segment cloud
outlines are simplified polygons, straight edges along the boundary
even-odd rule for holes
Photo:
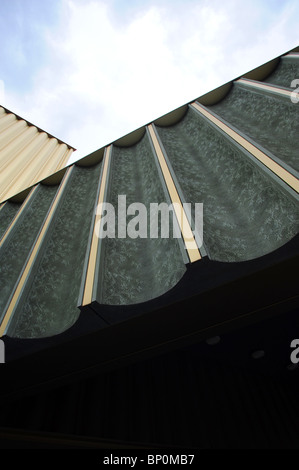
[[[113,2],[90,0],[61,0],[59,21],[40,30],[41,39],[45,44],[46,59],[41,67],[35,70],[31,88],[20,94],[6,87],[7,107],[79,149],[74,154],[75,160],[107,144],[140,126],[222,84],[295,46],[298,37],[295,10],[296,2],[254,1],[241,3],[237,0],[196,2],[192,0],[133,2]]]

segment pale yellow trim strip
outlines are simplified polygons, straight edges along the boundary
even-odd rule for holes
[[[13,219],[8,227],[0,240],[0,248],[1,248],[7,238],[23,212],[31,200],[34,194],[37,189],[37,186],[32,189],[22,205]]]
[[[294,51],[294,53],[290,53],[285,55],[281,57],[282,59],[287,58],[293,58],[298,59],[299,57],[299,53],[295,53]]]
[[[96,266],[96,262],[99,240],[95,228],[100,220],[101,218],[101,213],[96,213],[94,220],[93,232],[92,237],[87,270],[83,295],[82,306],[90,304],[92,302],[92,298]],[[104,202],[104,198],[105,190],[107,182],[108,168],[109,161],[111,157],[111,144],[105,150],[105,154],[103,160],[103,170],[100,185],[100,189],[97,204],[98,205]]]
[[[236,81],[236,83],[240,83],[250,87],[275,93],[279,95],[284,96],[288,98],[291,98],[292,91],[286,90],[282,88],[278,87],[275,87],[269,84],[270,85],[257,81],[253,81],[246,79],[240,79]]]
[[[245,149],[249,152],[257,159],[298,193],[299,191],[299,183],[298,179],[264,153],[235,131],[225,124],[219,119],[208,111],[205,107],[196,102],[192,102],[191,106],[198,111],[210,121],[215,124],[228,135]]]
[[[46,232],[50,224],[57,206],[59,204],[60,198],[65,187],[69,179],[71,172],[71,166],[67,171],[61,184],[57,192],[46,219],[35,243],[32,251],[27,262],[20,278],[15,288],[14,293],[6,311],[0,327],[0,337],[4,335],[9,321],[12,315],[23,288],[25,284],[32,266],[33,266],[35,260],[43,240]]]
[[[192,230],[185,212],[183,208],[181,200],[178,193],[166,161],[164,157],[163,152],[160,145],[156,135],[152,123],[148,127],[149,132],[163,174],[172,203],[174,207],[178,223],[183,237],[190,261],[190,262],[194,262],[201,259],[201,255],[193,234]]]

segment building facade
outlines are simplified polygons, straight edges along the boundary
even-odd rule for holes
[[[48,135],[18,153],[28,171],[21,179],[15,172],[14,149],[24,141],[11,133],[11,153],[7,152],[10,169],[3,177],[2,203],[0,209],[0,332],[5,348],[5,363],[1,368],[2,438],[6,446],[24,440],[24,434],[35,445],[64,446],[67,439],[75,447],[110,445],[191,446],[202,448],[265,447],[298,447],[298,370],[291,358],[291,343],[299,334],[298,305],[298,147],[299,105],[293,81],[299,77],[299,47],[146,125],[70,165],[65,165],[72,149],[59,141],[48,160],[40,149],[50,145]],[[162,237],[162,213],[156,210],[154,222],[150,217],[152,203],[174,208],[169,215],[169,233],[177,236]],[[196,226],[195,204],[203,208],[201,227]],[[112,218],[101,218],[103,205],[114,210]]]

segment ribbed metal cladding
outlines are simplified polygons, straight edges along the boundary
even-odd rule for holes
[[[239,79],[194,101],[180,110],[145,126],[61,171],[73,149],[0,106],[0,335],[6,347],[8,378],[1,380],[0,428],[10,428],[166,446],[194,447],[199,449],[240,448],[299,448],[298,370],[290,368],[289,342],[299,330],[296,280],[293,274],[298,238],[298,128],[299,104],[291,101],[290,90],[282,94],[299,72],[299,60],[291,55],[277,64]],[[124,227],[134,219],[126,220],[127,208],[136,201],[148,208],[150,203],[203,203],[204,254],[197,249],[194,259],[176,239],[121,235]],[[107,228],[97,209],[100,203],[108,203],[116,210],[120,194],[127,200],[113,218],[121,230],[114,237],[99,237]],[[258,363],[252,353],[263,351],[265,357]],[[27,196],[9,199],[26,188]],[[221,336],[220,345],[207,341]],[[41,181],[51,175],[51,185]],[[192,230],[192,212],[189,223]]]
[[[72,291],[71,300],[79,297],[78,308],[85,307],[95,302],[108,306],[133,305],[157,298],[177,285],[185,273],[188,256],[190,263],[203,261],[198,246],[185,252],[176,240],[166,248],[159,240],[148,243],[140,237],[128,241],[127,235],[99,240],[94,228],[101,218],[96,212],[97,203],[107,202],[117,207],[119,195],[126,195],[126,205],[139,201],[149,207],[151,202],[197,203],[204,204],[204,244],[209,260],[232,263],[256,259],[274,251],[290,241],[298,232],[297,208],[298,196],[298,157],[295,139],[288,136],[296,136],[299,106],[284,95],[281,99],[279,93],[290,78],[289,61],[283,61],[268,77],[266,83],[250,79],[234,81],[227,95],[212,104],[200,98],[179,114],[178,121],[158,121],[147,126],[147,132],[135,131],[137,140],[126,138],[108,146],[97,163],[75,165],[74,178],[66,183],[66,190],[71,196],[67,206],[63,206],[64,222],[55,235],[55,242],[45,246],[45,254],[52,262],[45,262],[44,270],[47,276],[52,272],[53,279],[57,277],[56,269],[69,281],[62,288],[65,293],[71,291],[70,272],[66,269],[70,263],[78,269],[77,276],[82,278],[82,292]],[[65,163],[73,149],[0,106],[0,190],[3,200],[28,188],[59,170]],[[17,322],[19,314],[25,328],[11,329],[9,335],[29,338],[54,335],[52,326],[48,332],[43,321],[29,332],[30,327],[43,313],[57,295],[52,280],[47,291],[39,284],[37,272],[28,284],[31,297],[38,301],[34,308],[41,311],[40,315],[27,313],[33,308],[31,302],[20,306],[20,312],[11,314],[12,321]],[[4,202],[0,217],[0,238],[6,237],[12,226],[20,234],[21,210],[15,200]],[[8,260],[0,268],[0,280],[7,291],[9,286],[7,270],[13,269]],[[87,258],[77,263],[76,257],[79,247],[74,243],[81,236],[80,248]],[[91,227],[90,237],[81,234],[83,221],[87,230]],[[60,219],[55,217],[49,221],[49,228],[54,228]],[[277,132],[281,138],[272,135],[272,125],[277,121]],[[110,310],[107,315],[101,312],[101,317],[109,324],[111,317]],[[273,80],[277,82],[274,88],[276,93],[268,95]],[[5,334],[6,326],[0,325],[0,334]],[[58,262],[54,265],[53,260],[57,253]],[[74,319],[79,314],[74,306]],[[27,226],[33,223],[29,216]],[[8,249],[2,247],[2,253]]]
[[[52,136],[46,132],[16,115],[3,107],[0,108],[0,202],[7,200],[18,194],[27,188],[46,178],[55,172],[65,167],[74,149],[74,148]]]

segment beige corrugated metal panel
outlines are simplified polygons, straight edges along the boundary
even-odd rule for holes
[[[5,126],[5,130],[0,124],[1,131],[2,131],[0,135],[0,148],[1,150],[5,148],[7,146],[18,136],[25,132],[27,128],[27,124],[23,121],[20,121],[16,120],[8,123],[9,125]]]
[[[13,113],[0,105],[0,203],[14,196],[48,177],[53,173],[65,167],[72,153],[75,149],[67,144],[56,138]]]
[[[3,134],[4,130],[11,126],[18,123],[19,125],[24,126],[27,124],[26,121],[17,119],[17,118],[14,114],[10,113],[11,114],[6,113],[4,109],[4,114],[1,114],[0,117],[0,128],[3,136]],[[2,106],[0,109],[3,109]]]
[[[36,176],[39,180],[44,179],[43,175],[47,175],[47,176],[51,175],[65,166],[67,162],[64,163],[65,159],[65,155],[68,153],[69,149],[66,144],[62,144],[58,145],[55,145],[50,154],[47,154],[43,160],[43,164],[40,169]],[[35,182],[37,181],[32,181]]]
[[[39,167],[35,169],[34,175],[30,174],[28,176],[27,181],[26,181],[28,185],[35,184],[32,182],[42,180],[44,174],[51,174],[49,168],[49,162],[52,157],[56,161],[58,151],[59,151],[61,146],[58,146],[56,139],[48,139],[43,147],[40,152],[42,153],[42,158]]]
[[[55,170],[55,172],[58,171],[66,166],[73,152],[73,149],[68,147],[67,147],[65,151],[64,156],[63,155],[61,163],[59,163]]]
[[[0,166],[1,174],[9,164],[13,158],[16,158],[17,154],[29,143],[33,135],[38,133],[36,128],[27,126],[22,131],[15,133],[13,137],[5,145],[1,150],[0,155]]]
[[[21,187],[23,189],[31,185],[32,177],[32,173],[36,172],[39,161],[40,152],[42,147],[49,139],[45,133],[40,133],[36,135],[30,141],[21,151],[16,154],[14,159],[9,162],[2,174],[5,181],[2,184],[0,194],[0,198],[11,189],[16,195],[16,191]],[[22,163],[21,168],[19,164],[20,160]]]

